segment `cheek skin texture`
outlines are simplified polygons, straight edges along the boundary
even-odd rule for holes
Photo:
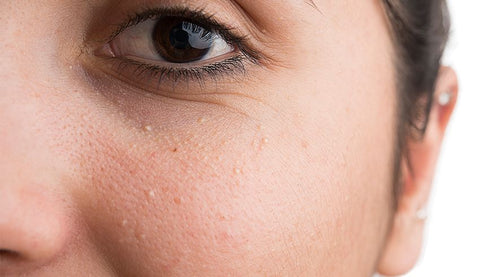
[[[11,80],[10,96],[21,94],[32,107],[24,111],[21,126],[13,130],[33,133],[38,147],[30,151],[58,168],[53,174],[62,176],[43,182],[53,184],[45,189],[65,198],[62,205],[52,206],[68,219],[62,228],[71,241],[55,264],[40,270],[37,275],[62,272],[71,276],[73,271],[98,276],[118,275],[130,276],[369,276],[373,273],[388,230],[392,184],[395,114],[395,94],[390,44],[380,4],[376,1],[323,1],[323,17],[293,21],[288,30],[290,39],[277,54],[288,58],[289,66],[260,72],[255,81],[247,81],[236,88],[244,95],[258,95],[274,109],[268,109],[250,98],[250,105],[242,105],[242,99],[224,95],[216,103],[176,100],[154,96],[149,98],[127,90],[124,85],[100,84],[98,77],[87,77],[76,64],[63,78],[55,78],[56,71],[35,71],[20,67],[13,70],[24,74],[8,76],[21,83],[31,80],[45,80],[39,85],[20,85]],[[49,63],[38,58],[32,60],[42,67]],[[17,133],[26,145],[32,145],[23,134]],[[19,103],[14,99],[4,98],[6,103]],[[27,124],[28,119],[35,122],[36,129]],[[249,109],[260,111],[249,117]],[[297,11],[294,18],[300,18],[303,14]],[[278,8],[276,12],[285,14],[289,13]]]

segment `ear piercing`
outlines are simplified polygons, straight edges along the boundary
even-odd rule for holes
[[[438,97],[438,103],[442,106],[447,106],[452,101],[453,95],[451,92],[442,92]]]
[[[426,208],[424,208],[426,207],[422,208],[418,210],[417,211],[415,215],[416,219],[420,221],[425,221],[428,217],[428,212]]]

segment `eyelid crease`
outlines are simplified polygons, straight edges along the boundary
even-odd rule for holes
[[[257,44],[260,44],[262,49],[268,49],[272,51],[264,51],[261,57],[260,62],[265,68],[274,69],[280,67],[285,61],[272,53],[276,49],[282,48],[283,43],[282,39],[275,39],[267,28],[259,22],[261,18],[255,18],[248,9],[242,1],[237,0],[227,1],[232,5],[232,9],[238,12],[239,16],[245,21],[245,25],[249,32],[249,39],[257,42]]]

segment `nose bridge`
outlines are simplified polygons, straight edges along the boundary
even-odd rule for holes
[[[51,63],[57,54],[57,43],[55,35],[59,25],[54,19],[55,17],[52,13],[56,10],[46,7],[40,3],[45,1],[7,1],[0,1],[0,80],[7,81],[11,84],[15,83],[20,77],[25,84],[28,82],[35,86],[37,82],[47,83],[43,80],[49,75],[45,70],[45,66],[54,69]],[[1,93],[5,93],[2,87]]]
[[[0,57],[0,145],[1,152],[0,159],[0,172],[8,171],[13,172],[17,171],[21,168],[28,168],[32,171],[48,159],[49,154],[45,143],[47,139],[42,132],[42,126],[45,121],[43,117],[46,100],[42,95],[46,94],[52,85],[46,69],[48,58],[44,57],[50,48],[48,40],[41,31],[42,22],[38,22],[38,15],[32,11],[38,4],[29,5],[24,1],[1,1],[0,6]],[[37,16],[28,16],[30,14]]]
[[[3,1],[0,4],[0,26],[2,26],[0,33],[0,62],[0,76],[4,79],[8,76],[4,74],[8,72],[9,67],[12,71],[17,69],[15,67],[24,61],[24,57],[29,54],[27,47],[33,38],[31,31],[36,27],[32,26],[28,27],[30,19],[20,12],[22,8],[20,0],[19,6],[15,7],[12,1]]]
[[[51,158],[46,143],[48,139],[42,131],[42,126],[44,121],[41,110],[42,101],[34,95],[40,93],[29,86],[29,80],[24,80],[17,71],[4,72],[1,70],[0,75],[7,77],[0,84],[0,153],[0,187],[7,183],[18,182],[13,180],[8,180],[14,176],[26,178],[30,175],[26,173],[42,172],[45,166]]]

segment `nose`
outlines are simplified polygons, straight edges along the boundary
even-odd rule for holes
[[[36,95],[49,95],[48,89],[45,85],[47,70],[38,70],[45,67],[46,58],[42,55],[33,55],[30,47],[40,44],[45,45],[48,37],[39,37],[33,30],[25,31],[26,26],[35,26],[35,24],[26,24],[28,18],[22,16],[13,1],[0,1],[2,8],[0,12],[0,21],[4,27],[0,33],[0,107],[0,276],[10,275],[17,276],[32,272],[33,268],[43,268],[58,261],[66,247],[71,235],[71,216],[65,190],[68,165],[55,148],[59,137],[49,129],[52,121],[48,111],[52,108],[46,105],[46,99]],[[7,11],[18,14],[6,15]]]
[[[51,135],[45,129],[45,124],[41,111],[41,106],[34,97],[28,97],[29,90],[18,78],[19,74],[10,73],[7,78],[1,78],[0,91],[0,276],[11,275],[16,276],[21,275],[35,268],[44,266],[55,261],[65,248],[70,233],[67,195],[62,189],[65,182],[65,168],[50,145]],[[0,76],[7,76],[2,67],[0,65]]]
[[[70,235],[69,222],[70,217],[68,200],[64,188],[66,177],[65,168],[50,145],[51,135],[41,127],[46,125],[42,123],[41,106],[37,104],[35,98],[27,97],[25,93],[26,89],[12,74],[0,84],[0,237],[0,276],[11,275],[16,276],[21,275],[33,268],[41,267],[55,261],[65,248]]]
[[[48,264],[58,257],[64,248],[68,239],[69,229],[68,202],[65,195],[61,190],[62,186],[65,182],[58,176],[64,172],[46,148],[40,132],[34,132],[32,127],[25,122],[31,117],[27,111],[26,105],[19,106],[12,100],[9,105],[4,105],[9,97],[0,96],[0,277],[8,274],[19,275],[32,268]]]
[[[55,260],[65,248],[68,239],[69,229],[69,220],[66,194],[61,191],[62,185],[66,182],[59,176],[63,171],[45,145],[45,138],[28,123],[34,122],[31,113],[32,107],[26,104],[20,105],[11,98],[6,97],[7,92],[3,90],[4,94],[0,98],[0,276],[11,274],[15,276],[20,275],[33,268],[45,265]]]

